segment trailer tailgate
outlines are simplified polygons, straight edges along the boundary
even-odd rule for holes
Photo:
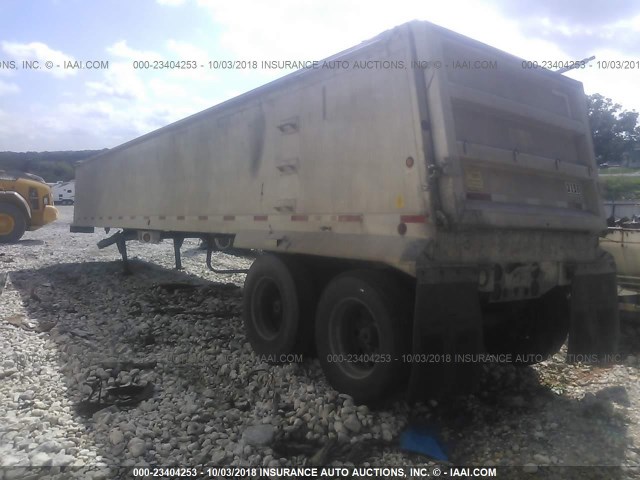
[[[581,83],[545,69],[533,68],[533,64],[452,32],[433,26],[427,28],[416,25],[414,31],[417,59],[437,60],[424,69],[431,152],[438,176],[441,207],[447,218],[458,228],[502,227],[507,228],[544,228],[586,231],[599,231],[606,227],[604,211],[599,201],[597,178],[584,92]]]

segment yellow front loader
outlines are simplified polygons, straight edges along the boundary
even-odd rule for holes
[[[41,177],[23,172],[9,172],[0,170],[0,243],[13,243],[18,241],[23,235],[25,231],[32,231],[54,221],[58,218],[58,211],[53,205],[51,190]]]

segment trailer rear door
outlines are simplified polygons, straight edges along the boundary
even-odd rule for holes
[[[581,83],[532,64],[450,31],[421,22],[412,24],[416,61],[413,67],[419,68],[425,90],[428,156],[437,168],[440,208],[451,223],[459,229],[488,227],[537,228],[586,231],[599,231],[606,227],[604,211],[601,204],[584,92]]]

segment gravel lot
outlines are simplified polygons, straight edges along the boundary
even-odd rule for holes
[[[620,362],[608,368],[564,364],[561,355],[536,367],[486,366],[480,392],[439,404],[434,401],[409,406],[400,396],[375,407],[353,405],[352,399],[333,390],[325,381],[316,359],[277,366],[269,365],[253,354],[245,338],[241,318],[242,275],[216,275],[206,270],[205,256],[194,241],[186,241],[183,250],[184,271],[174,271],[171,242],[155,245],[128,244],[133,274],[124,276],[115,246],[99,251],[95,243],[106,234],[70,234],[73,207],[61,206],[61,220],[38,231],[27,233],[17,245],[0,246],[0,297],[0,455],[0,478],[114,478],[126,475],[117,467],[151,465],[214,466],[360,465],[385,466],[435,465],[425,457],[399,450],[399,434],[410,425],[428,426],[440,439],[452,465],[506,465],[514,468],[499,471],[499,478],[640,478],[637,468],[640,464],[640,318],[624,318]],[[221,268],[248,268],[250,259],[214,253]],[[95,412],[97,398],[112,405]],[[560,466],[590,467],[567,469]]]

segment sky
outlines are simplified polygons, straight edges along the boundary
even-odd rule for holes
[[[595,55],[597,61],[631,61],[632,69],[594,67],[570,72],[566,75],[583,82],[586,93],[601,93],[630,110],[640,111],[640,3],[630,0],[593,1],[585,0],[539,0],[532,2],[508,0],[270,0],[0,0],[0,151],[76,150],[110,148],[264,84],[291,71],[259,68],[231,69],[209,67],[212,61],[319,60],[364,41],[387,29],[413,19],[427,20],[531,61],[577,60]],[[137,69],[141,62],[168,61],[194,61],[197,69]]]

